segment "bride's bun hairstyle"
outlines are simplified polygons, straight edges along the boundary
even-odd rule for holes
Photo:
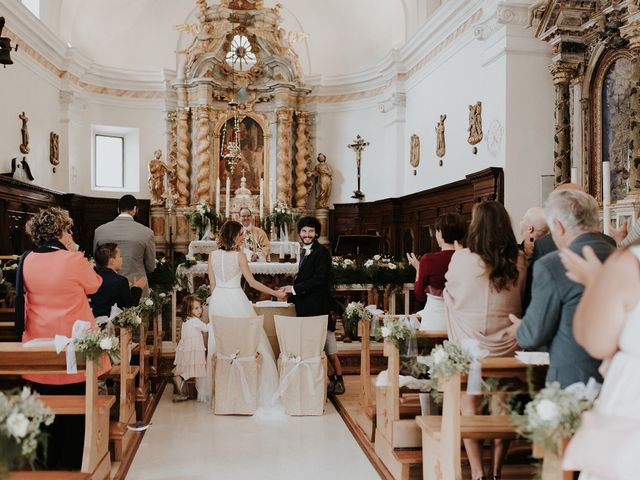
[[[217,245],[219,249],[227,251],[236,250],[236,236],[240,233],[242,229],[242,225],[237,221],[229,220],[224,223],[221,228],[219,236]]]
[[[299,233],[304,227],[309,227],[315,229],[316,236],[319,237],[321,233],[321,226],[320,222],[316,217],[310,216],[304,216],[299,219],[297,223],[297,229]]]

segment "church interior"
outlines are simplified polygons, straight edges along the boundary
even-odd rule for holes
[[[640,0],[322,0],[0,0],[0,351],[0,452],[0,478],[169,479],[504,479],[640,479],[640,462],[623,449],[614,453],[592,434],[597,420],[603,438],[630,445],[640,432],[640,408],[629,399],[640,392],[638,378],[625,379],[640,363],[640,352],[628,343],[631,332],[640,333],[637,297],[626,293],[636,282],[635,242],[640,235]],[[129,306],[112,302],[98,315],[96,293],[108,283],[101,269],[123,279]],[[52,445],[66,443],[58,419],[74,420],[78,441],[65,444],[78,464],[65,464]],[[266,371],[273,366],[276,377],[272,401],[283,411],[265,412]],[[106,233],[108,226],[124,218],[132,221],[127,234]],[[226,278],[232,257],[240,288]],[[610,314],[620,319],[602,327],[594,317]],[[321,308],[309,307],[318,290],[325,296]],[[49,259],[62,253],[71,255],[57,268]]]

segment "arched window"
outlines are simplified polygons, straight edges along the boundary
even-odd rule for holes
[[[247,36],[235,34],[230,45],[229,50],[226,55],[226,62],[237,71],[246,71],[255,65],[257,59],[255,54],[252,50],[252,46]]]

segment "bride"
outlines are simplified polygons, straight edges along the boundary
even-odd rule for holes
[[[227,221],[222,225],[218,241],[218,250],[213,251],[210,255],[208,268],[211,293],[209,300],[209,333],[207,367],[207,377],[198,390],[198,400],[206,402],[210,401],[212,386],[212,357],[215,352],[215,339],[212,320],[213,316],[218,316],[244,318],[257,316],[249,299],[241,288],[240,282],[242,275],[251,288],[283,300],[286,299],[287,294],[281,291],[271,289],[255,279],[250,271],[247,259],[242,250],[244,239],[244,230],[241,224],[235,221]],[[263,328],[260,335],[258,350],[262,357],[258,390],[258,408],[272,407],[272,400],[278,388],[278,374],[273,351]]]

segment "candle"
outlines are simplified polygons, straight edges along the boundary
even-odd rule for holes
[[[264,199],[263,195],[264,189],[264,179],[262,176],[260,179],[259,204],[259,213],[260,219],[262,222],[264,215]]]
[[[570,179],[571,183],[577,184],[578,182],[578,171],[577,167],[571,167],[571,175]]]
[[[610,193],[611,188],[610,171],[610,161],[606,161],[602,163],[602,180],[603,202],[603,227],[605,234],[609,234],[610,228],[610,200],[611,202]]]
[[[219,176],[217,179],[216,186],[215,211],[218,216],[220,213],[220,194],[221,184]]]
[[[226,212],[225,217],[228,219],[230,215],[230,178],[227,174],[226,181],[226,192],[225,201],[226,199],[225,212]]]

